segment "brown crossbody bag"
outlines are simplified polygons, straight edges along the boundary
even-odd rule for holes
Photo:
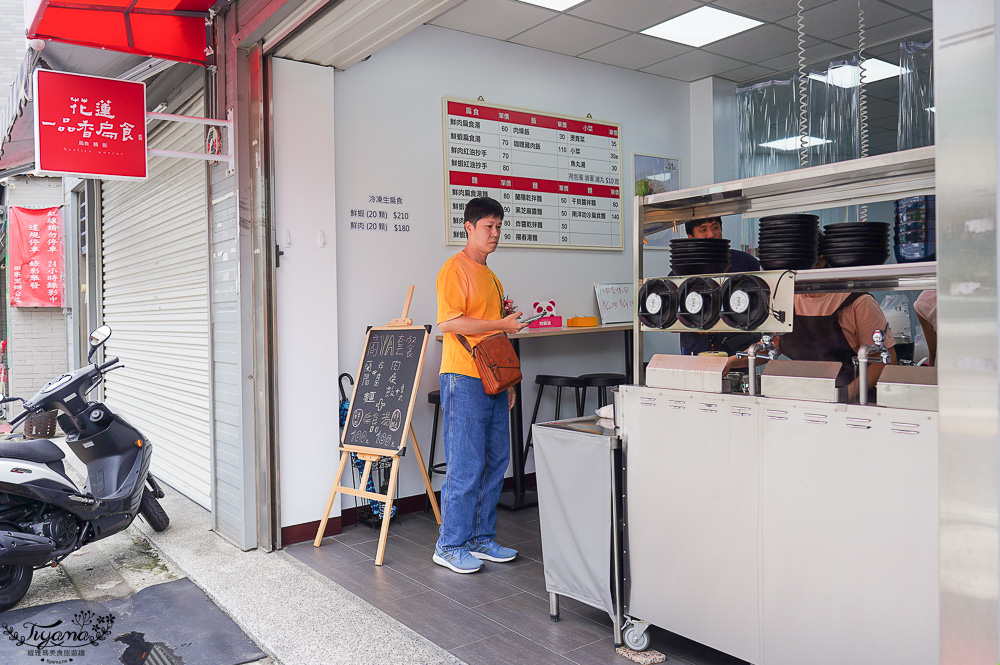
[[[490,395],[499,394],[522,380],[519,358],[515,352],[512,344],[505,333],[501,332],[488,336],[472,347],[463,335],[455,334],[459,341],[470,354],[475,362],[486,393]],[[501,307],[501,315],[503,310],[503,297],[500,293]],[[494,279],[499,294],[499,287]]]

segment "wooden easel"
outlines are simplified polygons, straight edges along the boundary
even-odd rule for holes
[[[314,547],[320,547],[323,536],[336,495],[340,493],[383,503],[382,522],[375,563],[382,566],[390,519],[392,502],[395,491],[401,454],[405,447],[405,435],[401,447],[394,451],[344,444],[343,439],[340,447],[341,455],[334,481],[314,542]],[[410,419],[424,357],[421,355],[412,392],[409,411],[406,415],[406,430],[412,440],[412,445],[436,521],[441,524],[440,511]],[[382,457],[392,457],[386,495],[365,491],[373,463]],[[349,457],[352,452],[365,462],[358,488],[342,486],[341,482]],[[404,329],[413,327],[412,319],[407,316],[415,286],[410,284],[401,317],[390,321],[386,327]],[[361,383],[360,378],[365,360],[364,352],[358,374],[359,379],[355,383],[351,403],[354,404]]]

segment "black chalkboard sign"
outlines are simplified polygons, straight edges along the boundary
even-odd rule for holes
[[[363,448],[385,455],[397,453],[404,447],[430,329],[429,327],[386,327],[370,328],[366,336],[361,362],[355,383],[349,416],[342,435],[342,445],[352,449]]]

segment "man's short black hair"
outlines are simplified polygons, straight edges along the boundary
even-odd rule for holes
[[[685,231],[687,236],[692,236],[696,227],[709,222],[718,222],[721,227],[722,219],[719,215],[712,217],[708,217],[689,221],[685,223]]]
[[[495,217],[502,222],[504,215],[504,210],[502,205],[497,201],[489,197],[482,197],[470,200],[465,206],[464,215],[464,221],[472,223],[474,227],[479,220],[489,217]]]

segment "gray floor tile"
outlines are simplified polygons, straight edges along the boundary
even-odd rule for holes
[[[527,540],[515,543],[511,545],[517,549],[520,555],[541,563],[542,561],[542,544],[540,535],[537,535]]]
[[[628,661],[616,653],[613,637],[609,637],[603,640],[586,645],[563,654],[567,659],[578,665],[625,665]]]
[[[453,600],[467,607],[472,607],[521,593],[521,590],[493,576],[484,574],[458,574],[439,565],[434,565],[405,573],[409,578],[436,591]],[[502,565],[485,561],[486,568]]]
[[[333,540],[348,545],[352,545],[378,539],[380,533],[376,528],[374,531],[370,525],[358,523],[344,528],[341,534],[332,537]],[[390,523],[390,532],[395,525]]]
[[[451,649],[502,633],[504,629],[500,624],[434,591],[427,592],[393,600],[381,600],[371,603],[390,616],[444,649]]]
[[[415,515],[406,515],[401,517],[399,524],[390,524],[390,535],[396,535],[433,549],[437,541],[439,533],[439,525],[433,519],[433,514],[429,514],[432,519],[424,519]]]
[[[400,572],[405,572],[432,565],[433,547],[429,547],[395,535],[388,535],[382,564]],[[378,540],[360,543],[352,546],[354,550],[374,559],[377,552]]]
[[[499,525],[520,525],[524,523],[534,521],[539,519],[539,514],[537,506],[514,511],[512,511],[502,508],[498,508],[497,513],[497,520]]]
[[[600,625],[613,630],[613,620],[605,610],[597,608],[584,604],[579,605],[571,610],[568,610]],[[564,598],[560,597],[560,606],[561,613],[564,608],[563,602]]]
[[[511,563],[522,561],[521,565],[511,567],[501,570],[490,570],[488,574],[497,576],[501,580],[548,602],[549,595],[545,589],[544,572],[542,564],[526,558],[520,558]],[[560,597],[560,606],[565,609],[573,609],[585,605],[579,601],[566,597]],[[506,566],[512,566],[509,564],[498,564]]]
[[[322,540],[320,548],[314,547],[312,542],[297,543],[284,550],[291,555],[310,566],[320,570],[361,562],[370,559],[366,555],[340,542],[328,537]]]
[[[550,621],[548,603],[527,593],[523,593],[476,607],[477,611],[499,623],[510,630],[519,634],[558,653],[564,653],[606,638],[609,634],[609,629],[601,626],[570,611],[562,611],[560,621],[556,623]]]
[[[385,565],[377,567],[372,559],[365,562],[332,568],[318,569],[322,574],[360,598],[376,606],[381,602],[386,602],[428,591],[428,587]]]
[[[506,632],[495,636],[451,650],[451,653],[469,665],[571,665],[571,662],[558,654],[516,633]]]
[[[497,530],[497,539],[501,544],[510,545],[519,543],[528,540],[541,537],[537,530],[527,529],[515,524],[500,524],[498,521]]]

